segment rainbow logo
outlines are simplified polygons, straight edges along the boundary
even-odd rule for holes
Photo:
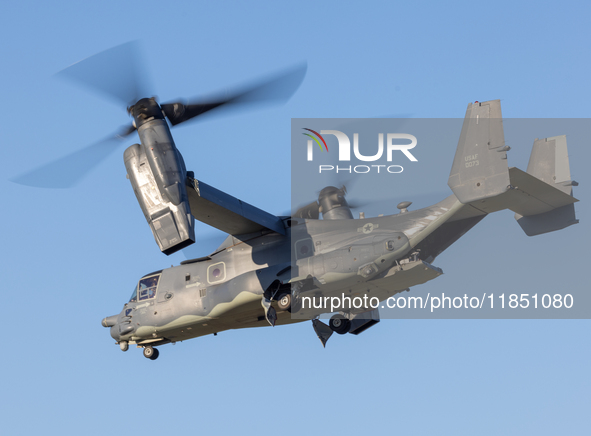
[[[323,143],[326,150],[328,153],[328,148],[326,143],[324,139],[319,133],[315,131],[310,129],[304,128],[304,130],[311,132],[317,136],[322,142]],[[313,139],[319,146],[323,152],[323,148],[317,138],[307,133],[303,133],[304,135],[309,137]],[[309,153],[311,153],[311,147],[310,149]]]

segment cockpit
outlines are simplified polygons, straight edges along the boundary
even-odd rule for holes
[[[132,302],[143,301],[155,298],[157,290],[160,274],[142,278],[134,289],[131,297],[129,301]]]

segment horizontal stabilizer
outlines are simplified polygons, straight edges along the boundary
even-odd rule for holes
[[[187,177],[187,189],[191,213],[194,218],[231,235],[239,235],[266,230],[270,230],[285,235],[285,226],[280,218],[255,207],[198,180]]]
[[[563,229],[580,221],[575,217],[574,203],[545,213],[531,216],[523,216],[519,214],[515,214],[515,218],[528,237]]]
[[[510,197],[514,197],[516,201],[508,208],[523,216],[529,216],[547,212],[574,203],[578,200],[563,191],[555,184],[551,185],[517,168],[510,168],[510,179],[513,190]]]
[[[468,105],[458,145],[449,178],[448,184],[458,199],[464,204],[501,194],[509,188],[509,177],[506,151],[510,150],[505,144],[500,101],[493,100],[486,102],[478,102]]]
[[[511,189],[498,196],[470,203],[471,206],[486,213],[490,213],[505,209],[509,209],[521,216],[531,216],[546,213],[577,202],[578,200],[554,186],[551,185],[517,168],[513,167],[509,169]]]

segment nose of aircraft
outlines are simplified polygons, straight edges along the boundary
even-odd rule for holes
[[[118,326],[112,326],[110,329],[110,333],[111,337],[117,341],[119,341],[121,336],[119,330],[120,330]]]
[[[119,314],[107,317],[104,318],[101,323],[103,327],[114,327],[112,326],[116,325]]]
[[[113,315],[102,319],[101,324],[103,327],[110,328],[110,333],[111,337],[117,341],[119,341],[120,337],[120,333],[119,330],[120,330],[117,323],[119,316],[119,314],[115,315]]]

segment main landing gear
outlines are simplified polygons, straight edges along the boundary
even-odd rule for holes
[[[143,353],[144,357],[145,357],[151,360],[155,360],[158,358],[159,354],[159,350],[149,345],[145,347],[144,348]]]
[[[348,333],[350,329],[351,325],[351,321],[340,314],[337,314],[330,318],[329,326],[333,332],[342,335]]]

